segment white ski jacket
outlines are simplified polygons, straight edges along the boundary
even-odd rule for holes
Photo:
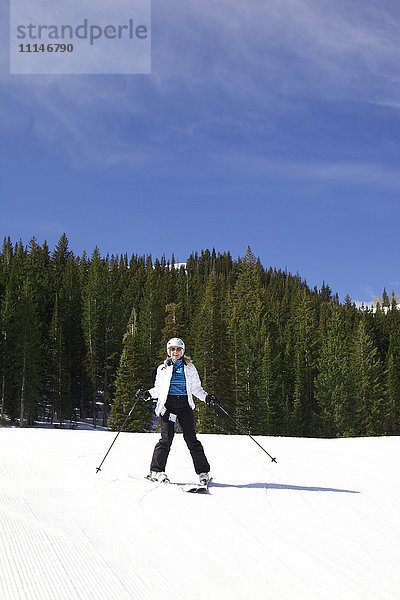
[[[157,416],[163,415],[166,410],[165,405],[169,391],[171,378],[173,371],[173,363],[168,359],[157,368],[156,377],[154,387],[148,390],[152,398],[157,399],[155,411]],[[204,402],[207,394],[202,387],[198,372],[196,368],[192,362],[184,358],[184,372],[186,380],[186,385],[189,404],[193,410],[195,406],[192,395],[195,396]]]

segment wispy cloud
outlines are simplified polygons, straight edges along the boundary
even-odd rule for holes
[[[156,25],[154,38],[155,66],[164,79],[188,78],[195,82],[218,80],[222,86],[236,88],[237,95],[255,90],[259,92],[263,82],[274,84],[276,92],[287,94],[303,92],[310,93],[310,85],[322,95],[357,98],[368,89],[371,78],[382,87],[390,87],[398,81],[400,50],[398,39],[399,15],[393,12],[393,4],[385,0],[377,6],[375,2],[356,3],[351,0],[338,0],[334,3],[322,0],[258,0],[245,4],[236,3],[231,0],[222,0],[217,3],[207,0],[188,4],[181,1],[157,4],[154,11]],[[169,26],[175,26],[174,40],[169,35]],[[162,59],[156,56],[158,48],[163,49]],[[371,87],[369,97],[376,93]],[[237,86],[239,76],[242,84]]]
[[[255,154],[251,152],[241,153],[233,151],[219,160],[230,170],[234,170],[238,173],[245,173],[256,182],[263,176],[268,176],[269,180],[276,179],[292,185],[301,182],[325,183],[331,185],[363,186],[367,188],[371,186],[395,191],[400,190],[400,174],[398,169],[377,162],[348,160],[338,161],[324,157],[319,160],[313,159],[306,160],[281,157],[274,158]],[[396,210],[400,209],[396,200]]]
[[[232,0],[186,2],[153,0],[153,72],[151,76],[124,77],[70,76],[3,76],[1,81],[4,93],[0,108],[9,117],[0,125],[6,133],[28,131],[46,143],[61,146],[72,161],[109,165],[127,161],[132,164],[151,159],[155,151],[172,140],[176,144],[212,139],[216,126],[231,131],[261,126],[267,131],[271,120],[315,99],[359,101],[393,107],[400,106],[399,78],[400,50],[398,39],[400,16],[390,0],[356,2],[350,0],[268,0],[254,0],[250,3],[239,3]],[[331,164],[313,171],[327,179],[338,173],[343,177],[354,175],[353,165]],[[360,177],[368,178],[368,170],[359,165],[356,169]],[[375,178],[388,175],[374,167]],[[390,180],[397,185],[395,176],[391,173]]]
[[[378,106],[382,106],[384,108],[388,108],[396,110],[400,110],[400,101],[387,101],[378,100],[374,101],[370,101],[372,102],[370,103]]]

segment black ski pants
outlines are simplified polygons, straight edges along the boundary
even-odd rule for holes
[[[174,427],[175,423],[170,420],[170,415],[176,415],[183,432],[184,439],[191,454],[195,470],[197,474],[210,471],[210,466],[205,455],[201,442],[197,439],[195,431],[193,410],[189,405],[187,395],[183,396],[176,396],[168,395],[166,406],[166,411],[161,418],[161,437],[159,441],[155,446],[151,463],[151,471],[161,472],[165,471],[167,461],[175,431]]]

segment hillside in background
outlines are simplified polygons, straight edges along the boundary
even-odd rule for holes
[[[217,395],[230,413],[255,435],[342,437],[370,435],[396,435],[400,433],[400,314],[395,297],[383,292],[380,302],[373,309],[357,308],[348,296],[342,304],[326,283],[312,290],[301,277],[273,267],[264,267],[249,248],[245,256],[234,260],[228,252],[222,254],[207,250],[192,255],[177,269],[173,256],[170,261],[144,256],[101,256],[96,247],[91,256],[74,256],[65,234],[52,252],[33,238],[27,247],[5,239],[0,257],[0,423],[31,426],[40,422],[75,428],[78,419],[91,419],[95,426],[100,416],[103,427],[118,429],[133,402],[137,388],[152,386],[157,365],[165,358],[166,341],[173,336],[183,337],[206,390]],[[206,410],[201,403],[196,413],[197,429],[204,433],[236,433],[234,426],[217,410]],[[143,432],[152,430],[152,406],[141,402],[126,425],[128,431]]]

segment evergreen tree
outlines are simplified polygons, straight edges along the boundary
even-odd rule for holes
[[[75,419],[78,409],[82,417],[86,417],[86,398],[91,396],[85,371],[85,360],[86,352],[82,321],[82,297],[79,259],[75,258],[72,253],[68,253],[65,263],[60,272],[54,277],[57,282],[55,298],[57,298],[59,318],[59,332],[63,339],[64,350],[60,356],[63,362],[61,367],[67,378],[67,385],[63,412],[68,419]]]
[[[93,426],[96,427],[97,421],[97,404],[99,391],[104,391],[104,381],[101,376],[104,372],[104,362],[105,358],[104,354],[105,316],[105,266],[103,261],[97,248],[94,249],[91,259],[87,265],[87,271],[84,275],[86,279],[83,290],[83,328],[86,346],[86,370],[90,384],[90,409],[93,421]]]
[[[146,279],[138,317],[139,323],[139,334],[141,338],[144,351],[146,358],[149,371],[155,376],[156,368],[159,363],[159,355],[161,347],[162,330],[165,325],[165,303],[162,301],[166,298],[162,292],[160,280],[162,273],[153,269],[151,261],[149,259],[146,265]],[[165,346],[164,348],[163,357],[165,357]]]
[[[2,302],[0,315],[1,323],[1,387],[0,410],[0,424],[3,424],[6,412],[11,418],[13,415],[13,408],[10,404],[6,407],[7,391],[7,387],[10,387],[12,368],[13,367],[11,359],[10,344],[10,329],[13,321],[15,309],[15,303],[12,298],[10,286],[7,286],[5,297]]]
[[[10,273],[10,268],[13,252],[13,248],[9,237],[5,238],[0,256],[0,426],[2,425],[5,417],[5,391],[7,367],[7,338],[8,326],[11,317],[10,308],[10,301],[8,289],[8,284]]]
[[[262,396],[261,373],[259,366],[261,362],[262,350],[261,330],[265,309],[263,298],[263,291],[260,284],[261,272],[260,265],[252,253],[249,247],[243,260],[241,269],[232,294],[231,306],[230,335],[233,354],[233,368],[235,376],[236,392],[236,412],[237,420],[242,423],[245,428],[255,434],[262,434],[264,430],[263,424],[267,416],[266,401]]]
[[[390,302],[389,297],[387,293],[385,288],[384,288],[382,296],[382,306],[386,308],[389,308],[390,306]]]
[[[162,336],[159,356],[160,360],[164,360],[166,355],[166,348],[168,340],[175,337],[182,339],[185,339],[185,328],[183,324],[183,312],[181,304],[174,303],[170,303],[165,306],[166,317],[165,315],[165,325],[162,331]]]
[[[193,328],[195,336],[194,349],[195,366],[198,370],[203,387],[208,392],[218,396],[224,408],[230,412],[234,410],[232,373],[229,357],[227,322],[224,279],[222,275],[217,276],[214,269],[208,277],[203,303],[194,320]],[[212,406],[207,408],[203,403],[199,403],[196,411],[198,432],[210,433],[229,432],[231,428],[231,424],[217,407]]]
[[[319,408],[319,431],[324,436],[331,437],[349,435],[353,434],[354,418],[352,400],[354,396],[354,377],[351,372],[349,340],[346,338],[343,314],[340,308],[336,304],[330,303],[330,319],[327,331],[326,338],[322,340],[322,347],[318,365],[319,373],[315,382],[315,395]]]
[[[12,395],[14,400],[14,406],[19,405],[19,422],[21,427],[33,424],[35,419],[44,411],[41,405],[41,389],[43,366],[41,359],[40,326],[36,307],[32,300],[32,288],[28,278],[22,282],[19,298],[15,306],[14,318],[10,328],[10,336],[13,341],[11,350],[13,357]]]
[[[51,295],[54,299],[53,313],[49,327],[49,355],[47,368],[50,390],[46,390],[46,397],[49,402],[50,406],[50,419],[52,424],[55,416],[62,423],[65,418],[73,418],[74,409],[71,390],[71,351],[68,346],[71,338],[67,331],[73,327],[73,321],[70,306],[73,296],[73,290],[65,284],[66,274],[68,264],[72,259],[72,254],[68,248],[68,239],[63,233],[50,258],[51,280]],[[48,392],[51,397],[47,398]],[[50,284],[48,287],[50,292]]]
[[[389,347],[386,360],[387,370],[387,409],[389,417],[388,428],[386,432],[392,435],[399,435],[400,431],[400,310],[398,309],[396,299],[393,298],[392,302],[391,309],[388,313],[389,325]]]
[[[109,428],[115,431],[120,429],[134,402],[136,391],[142,387],[149,387],[149,379],[147,366],[137,329],[137,311],[133,308],[128,324],[126,333],[124,337],[124,345],[116,378],[116,388],[114,400],[112,404],[109,424]],[[135,432],[150,431],[152,422],[152,402],[146,402],[140,399],[123,429],[126,431]]]
[[[64,232],[59,240],[51,256],[51,263],[53,272],[53,276],[54,288],[57,292],[61,286],[64,273],[68,260],[72,254],[69,250],[69,243],[67,237]]]
[[[115,395],[115,379],[121,355],[121,343],[120,341],[130,314],[124,284],[126,285],[126,271],[123,269],[119,270],[117,261],[112,259],[110,264],[107,258],[106,264],[105,283],[105,319],[104,342],[104,356],[105,354],[103,377],[104,390],[103,403],[103,426],[107,425],[108,412],[111,398]]]
[[[317,327],[315,319],[316,313],[311,298],[304,287],[300,293],[299,302],[295,313],[294,332],[295,342],[294,347],[296,364],[295,365],[294,400],[293,425],[294,433],[303,436],[312,436],[315,431],[314,421],[315,421],[316,408],[314,398],[314,380],[316,369],[316,363]]]
[[[61,427],[65,416],[71,417],[72,413],[71,399],[68,393],[69,389],[68,382],[68,364],[65,340],[63,319],[59,307],[58,294],[56,297],[51,325],[50,340],[51,357],[49,370],[51,374],[50,384],[51,388],[51,424],[53,421],[54,417],[58,419]]]
[[[21,242],[17,245],[10,265],[9,281],[7,285],[5,309],[2,313],[4,332],[6,336],[4,350],[4,364],[6,371],[2,386],[3,402],[4,409],[12,420],[19,418],[20,426],[33,424],[36,417],[43,413],[42,400],[45,379],[44,374],[44,352],[42,339],[43,325],[40,319],[41,311],[39,303],[42,298],[38,291],[36,284],[36,271],[39,262],[37,248],[33,240],[29,247],[31,255]]]
[[[388,426],[388,416],[382,395],[382,366],[377,355],[377,350],[373,343],[371,338],[367,332],[365,322],[361,319],[357,328],[353,344],[352,355],[353,369],[355,386],[354,407],[357,412],[354,419],[359,429],[354,432],[363,435],[371,435],[375,433],[386,433]]]

